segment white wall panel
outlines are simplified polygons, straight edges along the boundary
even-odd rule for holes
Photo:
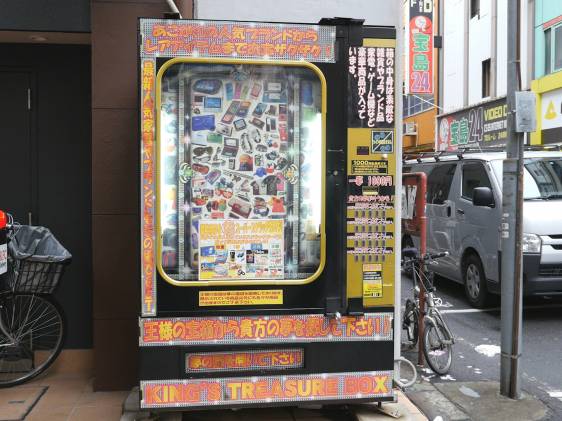
[[[491,0],[487,0],[481,1],[480,15],[470,19],[469,28],[469,91],[468,106],[483,101],[482,92],[482,61],[490,59],[491,55]]]
[[[444,0],[444,48],[443,53],[444,59],[443,104],[444,111],[446,112],[463,107],[464,62],[464,0]]]
[[[498,11],[497,24],[497,97],[506,96],[507,82],[507,6],[508,0],[497,0],[498,4],[497,11]]]
[[[322,17],[347,17],[365,19],[365,24],[377,25],[396,26],[398,10],[401,4],[399,0],[245,0],[241,1],[223,0],[195,0],[195,18],[203,19],[242,20],[317,23]]]

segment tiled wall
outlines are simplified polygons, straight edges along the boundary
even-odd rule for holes
[[[161,17],[170,10],[164,0],[92,0],[92,221],[93,249],[95,380],[94,386],[96,390],[130,389],[137,381],[137,363],[139,292],[139,175],[138,171],[139,145],[138,127],[137,24],[138,17]],[[186,19],[193,8],[189,1],[175,1]]]

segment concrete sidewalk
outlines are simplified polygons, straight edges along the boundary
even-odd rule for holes
[[[23,385],[7,389],[0,389],[0,421],[6,420],[45,421],[104,421],[119,420],[122,410],[122,403],[127,395],[127,391],[107,392],[93,392],[93,351],[65,350],[48,370],[37,378]],[[28,406],[18,412],[26,417],[16,416],[15,406],[27,404],[34,390],[42,389],[41,397],[30,402]]]
[[[93,353],[78,351],[64,351],[48,371],[32,381],[21,386],[7,389],[0,389],[0,421],[8,420],[43,421],[130,421],[134,420],[187,421],[315,421],[387,421],[397,418],[403,421],[427,421],[427,419],[401,391],[397,391],[397,403],[383,403],[384,415],[375,404],[352,405],[342,408],[326,408],[322,409],[295,407],[237,410],[220,410],[162,414],[159,418],[138,408],[138,394],[130,391],[100,392],[93,392]]]
[[[411,401],[400,391],[396,391],[397,397],[397,403],[384,403],[381,412],[375,404],[352,405],[345,407],[316,409],[312,407],[290,407],[255,409],[227,410],[217,410],[184,412],[182,417],[176,413],[161,413],[160,417],[141,411],[138,405],[138,390],[133,390],[129,395],[124,406],[124,413],[120,421],[146,420],[173,421],[263,421],[271,420],[276,421],[389,421],[397,418],[403,421],[427,421],[427,419]]]
[[[444,421],[544,421],[552,419],[546,406],[538,399],[524,392],[521,400],[514,400],[503,397],[499,393],[499,383],[494,381],[430,383],[422,381],[408,390],[407,395],[414,404],[418,406],[425,415],[431,420],[440,419]]]

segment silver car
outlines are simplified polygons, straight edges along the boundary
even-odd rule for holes
[[[427,246],[430,253],[448,251],[449,255],[432,265],[432,270],[437,274],[463,284],[468,301],[475,307],[485,306],[491,293],[500,294],[500,266],[501,262],[500,237],[502,167],[506,154],[501,152],[480,152],[480,153],[442,155],[437,162],[433,157],[404,163],[403,173],[424,172],[427,176]],[[523,228],[524,276],[524,295],[562,295],[562,152],[525,152]],[[419,245],[419,239],[405,234],[402,239],[402,247]]]

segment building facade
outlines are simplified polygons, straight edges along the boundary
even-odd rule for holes
[[[532,144],[562,144],[562,3],[556,0],[535,0],[535,12],[534,33],[535,43],[534,80],[532,84],[532,89],[537,95],[537,130],[531,137]]]
[[[440,11],[443,21],[443,37],[442,66],[440,70],[440,77],[442,88],[439,98],[440,111],[437,120],[436,149],[441,150],[455,149],[461,147],[474,147],[501,146],[505,145],[507,133],[506,128],[507,119],[506,106],[507,78],[507,12],[508,0],[449,0],[442,3]],[[530,89],[533,72],[533,60],[534,40],[533,31],[534,1],[522,0],[520,12],[520,48],[521,90]]]

